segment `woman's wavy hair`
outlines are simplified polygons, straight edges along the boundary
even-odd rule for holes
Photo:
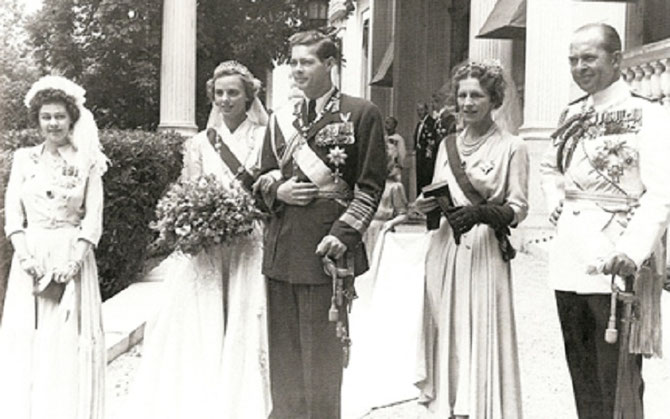
[[[493,109],[498,109],[503,103],[505,94],[506,84],[503,74],[502,66],[497,62],[473,62],[462,63],[452,71],[451,84],[452,94],[454,99],[458,98],[459,81],[469,78],[473,78],[478,80],[482,88],[487,92],[490,97]],[[459,110],[457,100],[455,100],[456,104],[456,110]]]
[[[221,77],[235,75],[239,76],[244,87],[245,93],[247,98],[246,103],[246,109],[248,111],[261,87],[261,82],[253,76],[247,67],[234,60],[230,60],[221,63],[216,67],[211,78],[206,82],[207,95],[210,102],[214,102],[214,87],[215,81]]]
[[[31,100],[29,106],[29,121],[39,128],[39,113],[42,107],[46,104],[54,104],[56,103],[64,105],[71,121],[71,129],[80,117],[80,112],[75,99],[59,89],[47,88],[37,92]]]

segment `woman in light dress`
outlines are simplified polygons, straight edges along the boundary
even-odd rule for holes
[[[11,173],[5,196],[5,231],[12,243],[14,250],[0,332],[0,407],[3,417],[18,419],[95,419],[104,417],[104,407],[106,355],[101,318],[101,301],[94,251],[102,232],[103,189],[102,176],[107,167],[107,160],[99,146],[97,127],[92,115],[84,106],[84,89],[67,79],[57,76],[46,76],[34,83],[25,98],[31,118],[38,126],[43,142],[36,146],[18,149],[14,154]]]
[[[271,407],[267,350],[266,283],[261,273],[262,225],[257,222],[251,235],[235,239],[231,244],[207,249],[192,257],[176,251],[157,267],[151,275],[164,278],[163,293],[157,297],[158,312],[147,324],[140,368],[130,391],[130,401],[120,417],[152,419],[223,418],[263,419],[268,417]],[[218,65],[207,85],[207,92],[213,104],[206,130],[185,142],[183,178],[194,179],[202,175],[213,175],[225,184],[240,178],[222,158],[221,149],[229,150],[250,175],[255,177],[267,116],[256,95],[261,85],[246,67],[234,61],[227,61]]]
[[[461,133],[445,138],[439,146],[433,183],[447,181],[455,207],[442,217],[440,228],[431,232],[425,266],[426,294],[418,375],[421,394],[420,401],[426,405],[426,417],[445,418],[497,419],[518,419],[522,416],[518,356],[513,305],[512,281],[509,259],[514,256],[508,247],[501,251],[507,241],[507,227],[514,227],[526,217],[528,209],[528,153],[523,140],[499,128],[490,113],[503,103],[505,88],[502,69],[498,64],[468,63],[456,68],[452,77],[452,85],[465,128]],[[427,213],[438,207],[435,198],[420,196],[416,203],[418,210]],[[457,176],[458,171],[468,179],[475,192],[464,187],[463,176]],[[482,198],[481,202],[473,202],[474,197]],[[455,144],[450,153],[446,150]]]

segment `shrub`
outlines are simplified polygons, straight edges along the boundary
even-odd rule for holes
[[[140,131],[100,130],[100,138],[106,154],[112,163],[104,177],[104,198],[103,235],[96,251],[101,291],[105,300],[136,280],[142,272],[149,244],[155,236],[148,226],[155,216],[155,205],[170,184],[176,180],[181,171],[183,137],[174,133],[159,133]],[[38,143],[40,138],[35,130],[0,132],[0,203],[4,206],[4,191],[11,164],[11,152],[17,148]],[[0,245],[0,258],[8,260],[2,252],[7,249],[7,242],[3,233]],[[5,277],[0,265],[0,292]],[[0,210],[0,222],[4,227],[4,214]]]

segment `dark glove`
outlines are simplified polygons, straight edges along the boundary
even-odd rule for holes
[[[508,226],[514,221],[514,212],[512,208],[507,205],[491,204],[483,204],[481,205],[455,207],[446,214],[447,219],[453,230],[456,244],[460,244],[460,236],[471,230],[474,225],[481,223],[489,225],[496,231]]]
[[[514,210],[508,205],[488,204],[478,205],[477,208],[479,222],[489,225],[495,230],[498,230],[504,227],[507,227],[513,223],[514,219]]]

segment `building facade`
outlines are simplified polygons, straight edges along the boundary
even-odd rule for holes
[[[571,78],[567,57],[571,33],[581,25],[591,22],[606,22],[617,29],[625,46],[623,78],[641,93],[660,100],[670,107],[670,2],[663,0],[607,0],[603,1],[565,0],[357,0],[353,14],[338,13],[345,0],[331,0],[330,24],[338,29],[345,59],[339,74],[339,83],[342,91],[369,99],[376,103],[385,115],[393,115],[399,120],[398,131],[408,142],[408,150],[413,148],[413,131],[418,119],[415,112],[416,103],[420,101],[431,103],[435,93],[445,86],[453,67],[464,60],[497,59],[507,69],[516,95],[514,106],[519,108],[519,120],[512,128],[528,142],[531,153],[531,212],[525,224],[530,227],[547,228],[548,211],[544,204],[539,183],[539,161],[564,105],[582,94]],[[408,167],[404,177],[410,199],[417,195],[413,186],[414,167]]]

